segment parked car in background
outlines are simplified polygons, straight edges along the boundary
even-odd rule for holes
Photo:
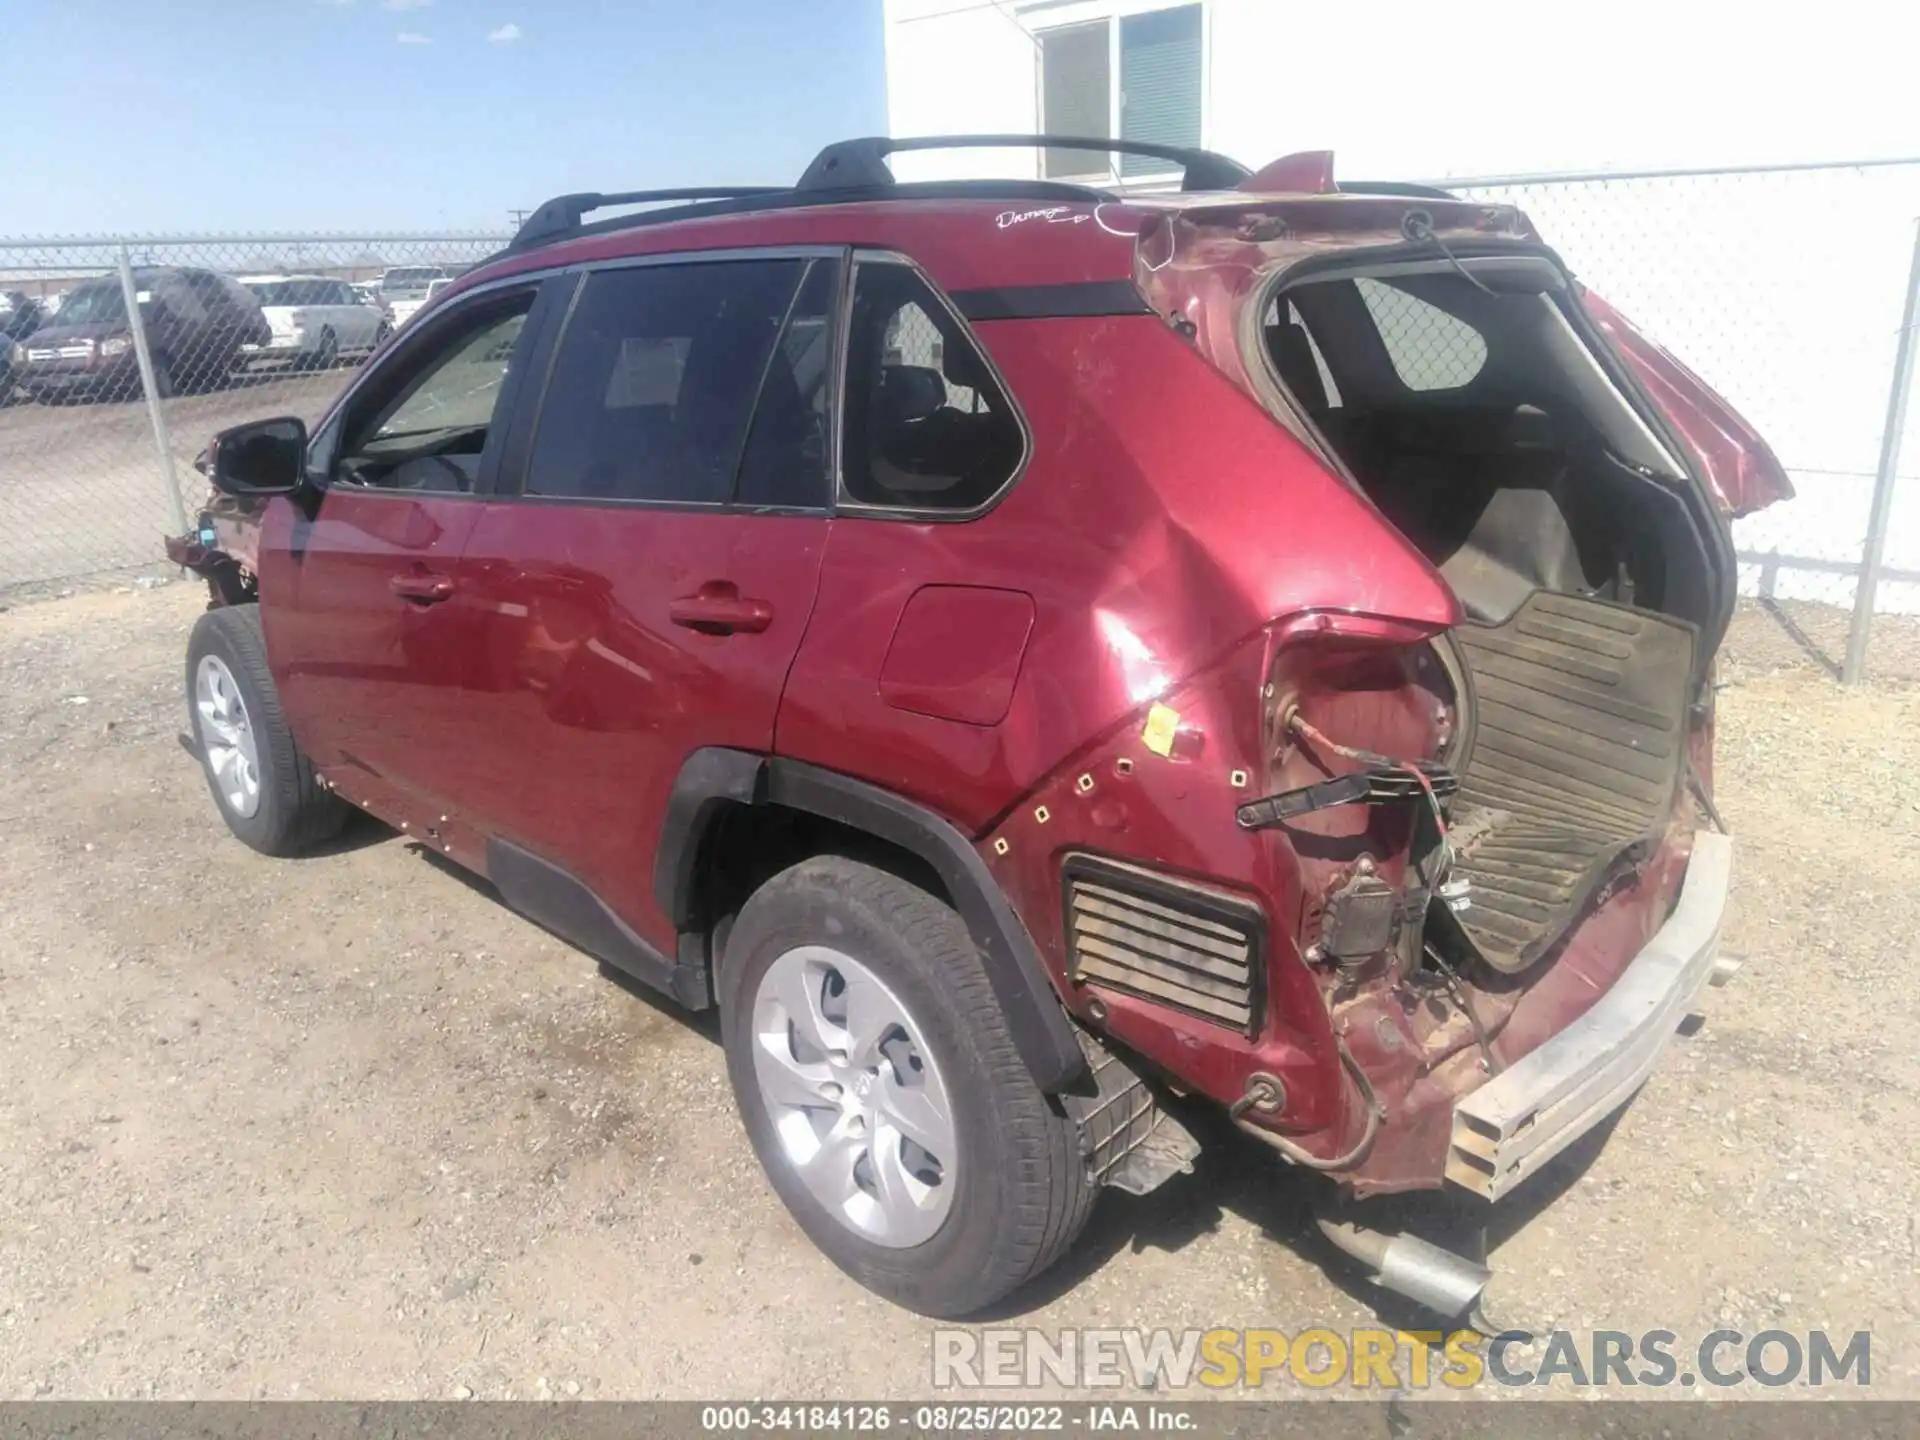
[[[46,312],[41,302],[21,291],[0,291],[0,335],[10,340],[21,340],[43,325]]]
[[[383,271],[377,283],[378,292],[382,302],[390,308],[406,302],[423,301],[433,280],[454,278],[453,268],[439,265],[394,266]],[[396,326],[400,319],[396,316]]]
[[[326,277],[273,275],[242,277],[241,284],[255,296],[272,332],[264,344],[246,344],[240,352],[242,365],[296,365],[314,369],[329,369],[344,355],[364,355],[377,348],[392,328],[385,309],[364,302],[347,282]]]
[[[1412,1235],[1357,1229],[1335,1201],[1441,1187],[1499,1202],[1631,1098],[1710,979],[1733,851],[1713,803],[1714,657],[1731,619],[1738,571],[1729,520],[1793,492],[1767,444],[1710,389],[1577,282],[1519,209],[1418,186],[1338,188],[1327,156],[1288,157],[1257,173],[1211,152],[1119,140],[1104,148],[1182,165],[1181,193],[1142,195],[1011,180],[896,183],[884,138],[830,146],[794,188],[591,222],[600,195],[560,196],[365,367],[313,430],[291,415],[226,431],[206,460],[217,502],[167,553],[210,582],[184,667],[195,744],[218,812],[241,842],[283,856],[326,841],[358,805],[493,883],[507,904],[691,1009],[713,1008],[745,1132],[796,1222],[842,1269],[903,1306],[951,1317],[992,1305],[1061,1256],[1105,1185],[1143,1193],[1190,1167],[1200,1145],[1161,1097],[1192,1096],[1303,1172],[1328,1176],[1321,1233],[1395,1289],[1451,1317],[1476,1307],[1488,1270]]]
[[[243,346],[266,344],[272,331],[255,297],[231,277],[195,267],[142,267],[132,271],[158,392],[162,395],[214,386],[231,373]],[[141,396],[137,359],[120,278],[105,276],[75,286],[58,310],[21,344],[20,389],[38,400],[127,400]]]
[[[0,404],[5,403],[12,395],[18,370],[24,362],[24,356],[18,343],[45,324],[45,311],[39,302],[20,291],[0,292]]]
[[[430,280],[421,292],[390,302],[389,309],[394,329],[398,329],[409,321],[433,299],[453,283],[452,278],[443,276]]]

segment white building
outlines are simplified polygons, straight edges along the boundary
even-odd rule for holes
[[[1920,47],[1920,6],[1832,0],[1817,11],[1771,12],[1686,0],[1611,0],[1602,6],[1519,0],[1371,0],[1363,5],[1281,0],[884,0],[890,131],[896,135],[971,132],[1078,132],[1104,117],[1108,134],[1200,144],[1255,166],[1292,151],[1333,148],[1347,177],[1400,180],[1531,171],[1753,164],[1920,153],[1920,115],[1912,104],[1911,64]],[[916,177],[981,173],[979,154],[912,160]]]
[[[1347,5],[1245,0],[884,0],[890,133],[895,135],[1052,132],[1204,146],[1256,167],[1291,151],[1333,149],[1341,178],[1383,181],[1920,157],[1920,117],[1906,72],[1920,48],[1920,8],[1841,0],[1788,20],[1686,0],[1618,0],[1597,8],[1503,0]],[[1919,162],[1875,168],[1497,187],[1473,191],[1521,205],[1585,281],[1694,366],[1758,425],[1793,473],[1801,498],[1736,526],[1746,589],[1850,604],[1880,445],[1920,189]],[[902,153],[893,164],[903,180],[1002,174],[1147,187],[1172,179],[1169,166],[1093,153],[964,150]],[[1920,405],[1909,422],[1885,563],[1920,574]],[[1882,585],[1880,607],[1920,610],[1920,584]]]

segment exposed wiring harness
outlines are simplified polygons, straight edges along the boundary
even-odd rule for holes
[[[1434,245],[1447,260],[1453,269],[1477,289],[1496,299],[1503,297],[1470,272],[1433,230],[1431,215],[1424,210],[1412,209],[1404,216],[1401,227],[1402,234],[1411,242]]]
[[[1365,1109],[1366,1118],[1362,1134],[1348,1151],[1332,1157],[1318,1157],[1290,1138],[1279,1135],[1244,1118],[1247,1109],[1262,1108],[1278,1099],[1256,1083],[1263,1077],[1256,1076],[1245,1093],[1229,1107],[1229,1116],[1239,1128],[1269,1145],[1290,1162],[1314,1171],[1329,1172],[1349,1169],[1363,1161],[1373,1146],[1386,1112],[1365,1073],[1353,1058],[1343,1040],[1336,1039],[1337,1050],[1344,1067],[1355,1082]]]
[[[1442,805],[1431,776],[1417,764],[1396,759],[1334,741],[1305,719],[1296,706],[1285,716],[1284,727],[1288,732],[1310,745],[1376,770],[1387,770],[1410,777],[1423,797],[1432,816],[1437,832],[1437,870],[1431,878],[1430,889],[1437,891],[1449,878],[1454,858]]]

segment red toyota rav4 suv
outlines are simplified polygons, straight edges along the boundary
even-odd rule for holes
[[[1032,1278],[1074,1240],[1101,1185],[1143,1190],[1190,1166],[1196,1142],[1158,1102],[1164,1090],[1210,1097],[1246,1131],[1355,1195],[1452,1185],[1497,1200],[1628,1098],[1711,973],[1731,851],[1711,805],[1712,661],[1734,599],[1728,518],[1790,491],[1767,447],[1699,381],[1583,289],[1516,210],[1410,186],[1336,186],[1327,155],[1292,156],[1255,174],[1212,153],[1075,138],[974,137],[833,145],[791,190],[560,197],[365,367],[312,432],[290,418],[238,427],[209,451],[215,502],[169,552],[210,581],[186,664],[195,740],[222,817],[246,844],[284,855],[327,837],[356,805],[488,878],[512,908],[693,1008],[716,1006],[740,1115],[777,1191],[817,1245],[866,1286],[925,1313],[970,1313]],[[1185,166],[1180,193],[1126,196],[1033,180],[895,184],[890,150],[980,142],[1139,150]],[[1436,1308],[1467,1312],[1487,1271],[1421,1241],[1328,1223],[1333,1239]],[[695,202],[587,223],[590,210],[668,199]]]

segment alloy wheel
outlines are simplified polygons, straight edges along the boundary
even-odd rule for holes
[[[222,803],[238,818],[251,818],[260,805],[260,775],[257,743],[249,714],[230,668],[216,655],[204,655],[198,663],[195,679],[195,709],[202,753]]]
[[[829,946],[802,946],[778,955],[759,982],[753,1006],[753,1060],[755,1075],[779,1148],[814,1198],[838,1221],[874,1244],[901,1249],[923,1243],[937,1232],[951,1208],[957,1173],[957,1138],[949,1092],[918,1022],[892,989],[864,964]]]

